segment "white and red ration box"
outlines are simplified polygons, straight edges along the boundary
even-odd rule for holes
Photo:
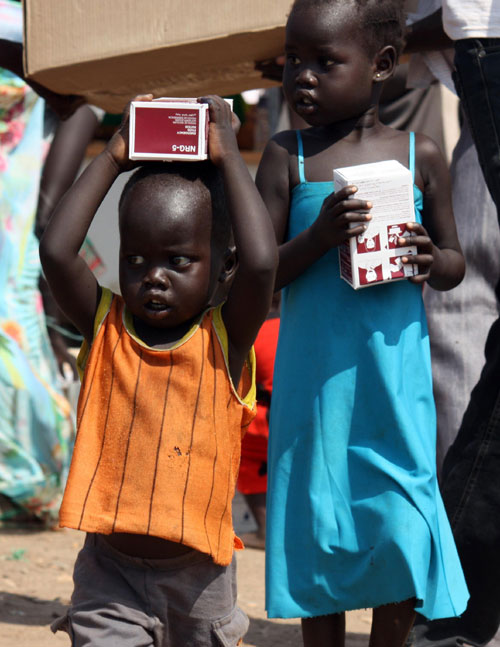
[[[180,160],[189,161],[207,160],[208,155],[208,135],[209,113],[207,103],[200,103],[194,98],[161,98],[151,101],[133,101],[130,108],[129,131],[129,156],[131,160],[168,161]],[[232,100],[226,99],[230,103],[232,108]]]
[[[398,246],[398,238],[410,236],[405,224],[415,220],[412,173],[395,159],[380,162],[335,169],[333,173],[335,192],[348,185],[355,185],[358,190],[352,198],[370,201],[373,205],[370,211],[372,218],[368,223],[367,229],[360,235],[349,239],[339,247],[340,276],[355,289],[407,278],[418,274],[418,267],[413,264],[403,264],[400,257],[417,254],[417,248],[411,245],[403,247]]]

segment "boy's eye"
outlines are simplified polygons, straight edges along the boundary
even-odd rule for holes
[[[294,54],[288,54],[286,58],[286,61],[290,64],[294,66],[299,64],[301,62],[300,61],[299,57]]]
[[[188,265],[190,263],[190,259],[186,256],[175,256],[170,259],[170,261],[173,266],[180,267]]]
[[[144,258],[142,256],[138,255],[131,255],[133,256],[128,256],[127,259],[128,264],[136,266],[137,265],[139,265],[144,262]]]

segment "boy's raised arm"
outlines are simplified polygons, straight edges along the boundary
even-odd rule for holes
[[[126,113],[122,126],[109,142],[105,150],[95,158],[61,200],[54,212],[47,226],[40,245],[40,256],[45,276],[58,305],[88,341],[92,341],[93,333],[93,324],[100,291],[98,284],[93,274],[79,253],[91,223],[100,204],[119,173],[129,168],[128,151],[128,114]],[[151,94],[141,98],[151,98]]]
[[[268,313],[271,303],[278,257],[274,230],[267,210],[239,152],[235,135],[232,128],[231,112],[227,104],[218,97],[212,96],[201,99],[210,103],[209,153],[211,161],[220,168],[223,175],[227,205],[230,215],[237,255],[238,267],[223,311],[230,344],[230,369],[233,380],[237,383],[244,361],[261,325]]]
[[[118,167],[104,150],[87,168],[65,195],[54,212],[42,238],[40,246],[40,256],[46,279],[58,305],[90,343],[92,339],[93,323],[99,292],[98,284],[93,274],[83,259],[78,255],[96,211],[118,174]]]

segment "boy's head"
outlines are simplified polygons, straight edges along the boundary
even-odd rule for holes
[[[122,192],[119,202],[120,234],[122,225],[122,207],[126,200],[128,195],[136,185],[146,184],[150,187],[152,192],[160,192],[168,187],[173,187],[182,192],[182,185],[190,193],[195,191],[200,199],[205,192],[205,199],[209,196],[209,211],[207,211],[207,218],[211,218],[211,242],[215,252],[223,252],[228,247],[231,235],[231,229],[229,216],[226,206],[224,189],[222,177],[216,166],[208,162],[191,162],[151,163],[137,169],[129,179]],[[201,189],[201,194],[198,195],[198,189]],[[204,186],[207,191],[202,191]]]
[[[395,48],[398,56],[404,47],[405,21],[404,3],[400,0],[295,0],[292,6],[292,12],[307,9],[314,8],[318,11],[323,10],[340,10],[352,12],[353,19],[357,21],[362,39],[369,56],[373,56],[384,47],[389,45]]]
[[[234,261],[228,250],[231,231],[224,195],[223,183],[217,168],[209,162],[195,163],[165,163],[144,165],[130,178],[123,191],[119,205],[120,251],[120,288],[127,306],[134,316],[152,327],[175,328],[193,319],[208,306],[218,283],[226,281],[234,269]]]

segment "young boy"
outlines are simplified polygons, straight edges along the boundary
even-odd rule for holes
[[[231,505],[239,463],[241,435],[255,413],[255,385],[252,343],[270,306],[278,254],[270,219],[239,153],[227,104],[218,97],[206,97],[210,110],[209,162],[145,166],[134,174],[125,188],[119,205],[121,297],[101,288],[78,254],[95,212],[118,174],[132,166],[128,159],[128,119],[62,200],[47,227],[40,250],[44,271],[58,303],[86,338],[79,359],[85,368],[78,408],[78,435],[60,516],[60,525],[87,531],[86,544],[77,559],[74,574],[75,586],[70,609],[52,628],[68,630],[74,645],[135,647],[148,645],[189,646],[238,645],[249,623],[236,604],[234,548],[243,547],[232,528]],[[231,225],[239,260],[229,248]],[[213,308],[217,293],[228,294],[223,304]]]

